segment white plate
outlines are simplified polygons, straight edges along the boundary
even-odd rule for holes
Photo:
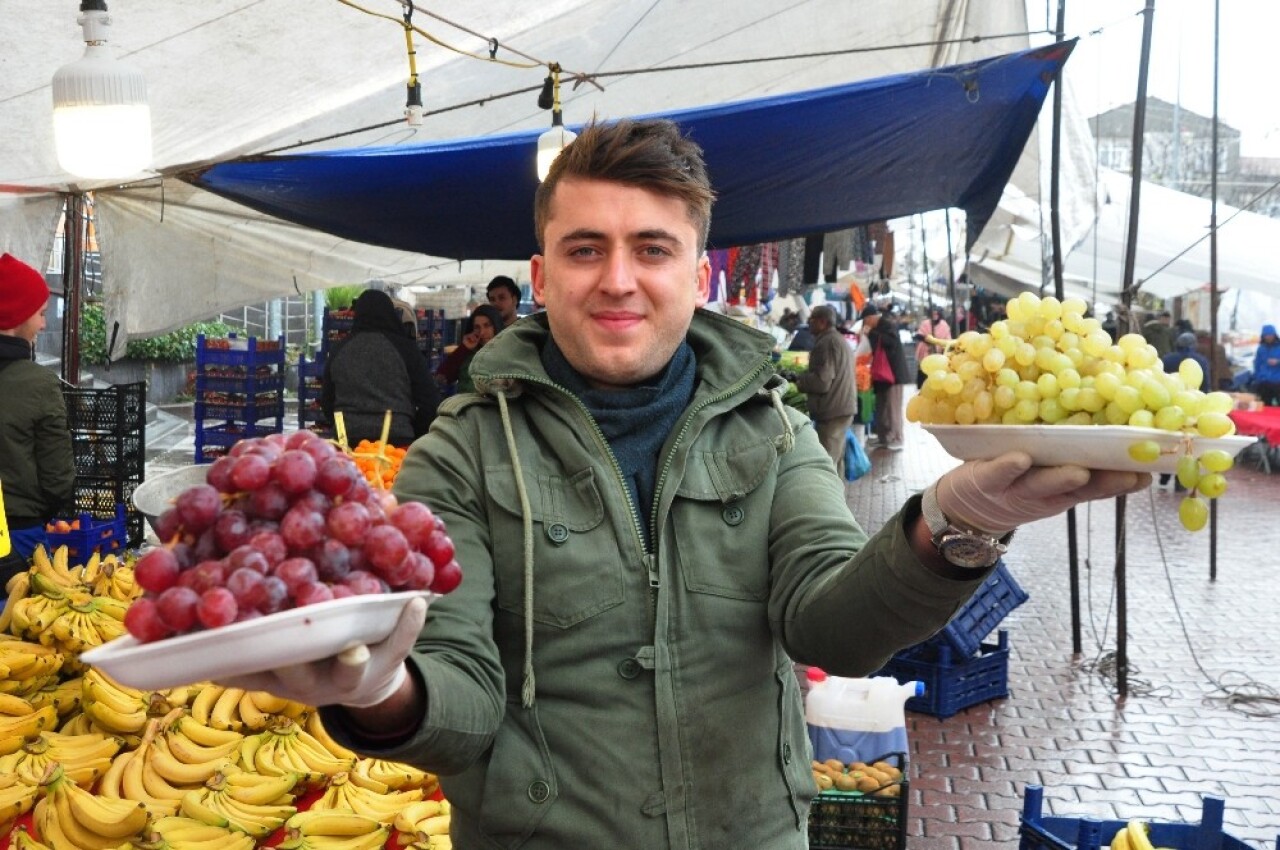
[[[377,643],[388,636],[404,606],[413,598],[435,599],[436,595],[425,591],[408,591],[399,593],[358,595],[296,608],[210,630],[194,632],[144,644],[127,635],[82,653],[81,659],[125,685],[142,690],[165,689],[240,674],[254,673],[330,657],[356,645]]]
[[[1162,473],[1175,471],[1178,458],[1190,447],[1194,455],[1212,449],[1221,449],[1234,456],[1255,441],[1252,437],[1234,436],[1210,439],[1160,430],[1127,426],[1005,425],[924,425],[925,430],[934,435],[949,454],[961,460],[986,459],[1014,450],[1026,451],[1038,466],[1077,465],[1092,469]],[[1127,454],[1130,446],[1142,440],[1155,440],[1161,447],[1161,457],[1156,461],[1146,464],[1134,460]]]

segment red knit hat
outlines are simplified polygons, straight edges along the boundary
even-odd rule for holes
[[[0,258],[0,329],[8,330],[18,327],[38,312],[46,303],[50,295],[50,291],[44,278],[37,270],[5,252]]]

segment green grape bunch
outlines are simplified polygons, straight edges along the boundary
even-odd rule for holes
[[[1006,304],[1006,319],[993,323],[988,332],[967,331],[950,342],[939,340],[946,352],[927,356],[919,365],[926,378],[920,391],[907,403],[906,419],[927,425],[1104,425],[1148,428],[1195,437],[1217,438],[1232,435],[1236,429],[1228,414],[1234,403],[1228,393],[1200,391],[1204,376],[1201,366],[1193,360],[1183,360],[1176,373],[1165,373],[1157,352],[1139,333],[1126,334],[1113,341],[1098,319],[1086,316],[1087,306],[1082,299],[1041,298],[1026,291]],[[1192,492],[1179,511],[1184,525],[1193,531],[1203,526],[1208,510],[1200,496],[1213,498],[1225,491],[1224,470],[1230,466],[1231,455],[1221,450],[1227,462],[1208,452],[1198,459],[1190,455],[1192,442],[1187,438],[1179,469]],[[1128,451],[1133,460],[1155,463],[1162,453],[1157,441],[1138,439]]]

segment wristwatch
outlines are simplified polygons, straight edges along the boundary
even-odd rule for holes
[[[958,527],[943,513],[938,504],[935,484],[924,491],[921,504],[922,516],[929,531],[932,542],[944,559],[957,566],[975,569],[992,567],[1007,550],[1013,535],[1012,531],[1000,538],[978,531]]]

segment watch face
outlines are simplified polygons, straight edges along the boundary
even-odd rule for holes
[[[999,553],[990,541],[963,534],[952,534],[944,537],[938,544],[939,551],[947,561],[958,566],[973,568],[987,568],[996,562]]]

